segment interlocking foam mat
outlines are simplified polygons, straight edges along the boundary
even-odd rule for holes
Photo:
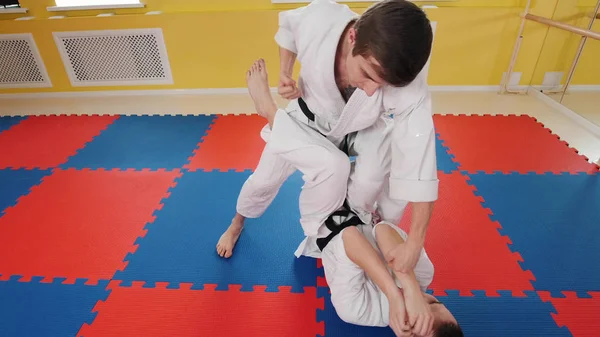
[[[259,132],[266,122],[258,115],[216,116],[82,116],[0,117],[0,336],[393,336],[390,328],[367,328],[344,323],[333,310],[320,261],[292,255],[303,237],[299,222],[298,199],[303,182],[299,171],[290,177],[262,218],[248,220],[231,260],[217,257],[215,244],[232,219],[239,190],[256,165],[264,145]],[[429,291],[449,306],[468,336],[600,336],[600,176],[598,168],[536,120],[527,116],[491,116],[435,115],[440,193],[429,227],[426,248],[437,270]],[[400,226],[407,230],[411,213],[408,209]]]

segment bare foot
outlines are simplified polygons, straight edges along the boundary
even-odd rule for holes
[[[247,83],[250,95],[253,101],[258,114],[266,118],[271,126],[272,126],[276,111],[277,111],[277,106],[271,94],[268,82],[268,76],[264,59],[261,59],[254,62],[254,63],[247,73]]]
[[[233,250],[236,244],[243,229],[244,223],[244,219],[242,215],[236,214],[232,222],[228,228],[221,236],[218,242],[216,247],[218,255],[222,257],[227,258],[231,257],[233,253]]]

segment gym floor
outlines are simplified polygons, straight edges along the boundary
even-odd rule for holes
[[[393,336],[391,329],[357,327],[342,322],[333,310],[318,259],[295,258],[293,252],[302,239],[297,203],[303,180],[299,172],[290,177],[265,215],[258,219],[249,220],[231,259],[217,257],[215,242],[231,222],[239,189],[258,161],[264,143],[258,135],[265,122],[256,115],[205,115],[202,110],[223,111],[197,104],[196,115],[148,116],[126,115],[127,104],[110,99],[102,106],[99,98],[79,101],[72,99],[1,104],[1,114],[46,113],[87,113],[91,116],[62,115],[0,117],[0,336]],[[436,93],[435,100],[440,196],[429,227],[426,248],[437,270],[430,291],[450,308],[468,336],[597,336],[600,326],[600,176],[595,160],[600,158],[598,140],[530,96],[501,98],[487,93],[462,94]],[[172,109],[165,108],[161,113],[195,109],[193,98],[169,98]],[[252,111],[246,104],[227,100],[233,112]],[[408,229],[409,209],[400,226]],[[153,105],[145,100],[137,109]],[[111,115],[97,115],[102,108]]]

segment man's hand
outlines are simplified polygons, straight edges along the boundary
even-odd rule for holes
[[[405,297],[405,305],[408,318],[413,333],[418,336],[428,336],[432,331],[434,319],[430,307],[423,296],[420,291],[412,292],[404,291]]]
[[[390,311],[389,325],[395,334],[396,336],[409,337],[414,335],[411,330],[411,326],[407,322],[407,314],[403,296],[398,291],[398,295],[394,296],[389,299]]]
[[[301,90],[297,87],[296,82],[291,76],[281,72],[278,88],[278,93],[282,98],[290,100],[298,98],[301,96]]]
[[[413,243],[409,240],[407,243],[403,243],[398,245],[387,253],[386,258],[387,262],[389,263],[396,272],[403,273],[407,273],[414,270],[421,253],[422,245],[417,244]]]

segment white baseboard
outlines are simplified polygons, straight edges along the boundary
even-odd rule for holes
[[[498,86],[429,86],[430,92],[489,92],[498,91],[500,87]]]
[[[149,96],[172,95],[220,95],[243,94],[248,94],[248,88],[201,88],[199,89],[167,89],[145,90],[129,90],[107,91],[92,91],[70,92],[58,92],[28,93],[0,94],[0,99],[38,98],[75,98],[98,97],[131,96]],[[271,92],[276,92],[276,88],[271,88]]]
[[[571,85],[568,87],[568,91],[575,92],[579,92],[600,91],[600,85]]]
[[[501,90],[501,86],[498,85],[494,86],[429,86],[430,92],[498,92]],[[508,89],[512,91],[526,91],[528,88],[528,86],[522,85],[516,86],[509,86]]]
[[[169,95],[225,95],[248,94],[248,88],[201,88],[197,89],[168,89],[146,90],[129,90],[107,91],[90,91],[66,92],[21,93],[0,94],[0,99],[17,99],[24,98],[28,99],[37,98],[75,98],[98,97],[131,96],[146,96]],[[498,92],[501,86],[430,86],[430,91],[435,92]],[[528,86],[517,86],[508,88],[512,90],[527,90]],[[271,91],[276,93],[278,89],[273,87]]]
[[[568,88],[567,92],[600,92],[600,85],[570,85]],[[563,89],[564,85],[556,86],[534,85],[532,85],[531,88],[538,91],[542,90],[547,91],[545,90],[558,91],[562,89]]]
[[[531,87],[528,91],[529,94],[537,98],[546,104],[555,109],[564,115],[583,127],[589,131],[597,137],[600,138],[600,126],[596,125],[580,115],[541,92],[532,88]]]

